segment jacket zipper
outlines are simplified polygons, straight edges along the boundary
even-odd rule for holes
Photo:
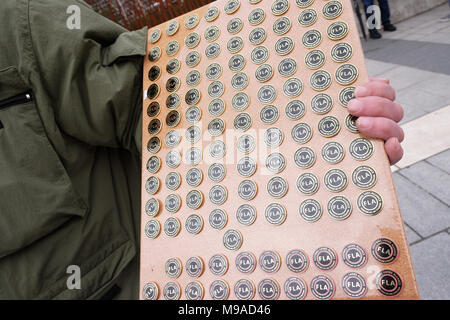
[[[27,103],[32,101],[33,99],[32,92],[30,91],[25,93],[24,93],[11,97],[7,99],[3,100],[0,101],[0,110],[6,108],[13,106]]]

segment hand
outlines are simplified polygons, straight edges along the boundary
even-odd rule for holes
[[[389,81],[385,79],[371,78],[369,83],[356,88],[355,93],[355,98],[350,101],[348,105],[348,110],[350,114],[359,117],[356,123],[358,129],[361,133],[370,137],[383,139],[385,142],[385,149],[392,166],[403,158],[403,150],[400,143],[404,140],[404,133],[398,122],[403,118],[404,112],[402,106],[394,102],[395,98],[395,90],[390,86]]]

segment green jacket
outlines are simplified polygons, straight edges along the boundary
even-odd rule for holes
[[[80,0],[0,0],[0,287],[0,299],[94,299],[103,297],[113,287],[120,287],[121,291],[117,298],[138,298],[140,207],[140,155],[142,94],[142,65],[146,50],[146,29],[130,32],[96,13]],[[69,289],[67,285],[73,273],[71,266],[78,266],[81,274],[80,289]],[[73,17],[73,9],[79,8],[80,29],[67,27]]]

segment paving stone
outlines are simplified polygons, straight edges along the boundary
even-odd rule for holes
[[[422,299],[429,300],[434,300],[441,299],[446,300],[450,299],[450,233],[442,232],[434,236],[411,246],[411,254],[420,293]]]
[[[442,152],[434,156],[427,159],[426,162],[428,162],[444,171],[446,171],[449,175],[450,173],[450,149],[447,150]]]
[[[413,243],[422,239],[418,234],[407,225],[405,223],[405,230],[407,238],[409,244]]]
[[[404,116],[402,120],[398,123],[401,125],[414,120],[423,116],[427,114],[427,112],[418,105],[414,104],[411,105],[403,102],[398,99],[395,101],[400,104],[403,107],[404,111]]]
[[[426,113],[432,112],[448,105],[450,101],[450,97],[446,97],[442,95],[428,92],[421,87],[422,83],[419,83],[398,91],[397,90],[396,102],[397,102],[403,105],[407,105],[414,108]],[[450,82],[450,75],[449,77],[449,84]]]
[[[403,170],[401,170],[393,174],[400,207],[404,221],[422,237],[426,237],[441,231],[450,225],[450,218],[449,209],[446,205],[439,201],[422,189],[400,175]]]

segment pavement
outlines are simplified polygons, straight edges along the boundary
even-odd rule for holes
[[[405,108],[405,116],[400,124],[405,131],[404,158],[392,170],[403,218],[419,289],[422,299],[450,299],[450,22],[439,22],[440,18],[450,13],[450,8],[446,4],[397,24],[398,31],[391,33],[383,32],[383,39],[362,41],[368,69],[370,75],[390,79],[397,93],[397,101]]]

